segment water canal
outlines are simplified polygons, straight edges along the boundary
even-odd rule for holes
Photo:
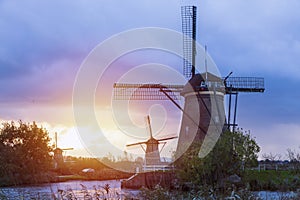
[[[54,199],[55,197],[59,199],[70,197],[75,197],[78,199],[84,199],[84,196],[90,196],[97,200],[96,196],[100,199],[124,199],[129,196],[135,196],[138,194],[138,190],[121,189],[121,180],[108,180],[106,181],[69,181],[63,182],[34,185],[25,186],[7,187],[0,188],[0,199],[7,199],[11,200],[20,199]],[[108,192],[104,189],[109,186]]]
[[[128,197],[136,197],[137,200],[139,191],[140,190],[121,189],[121,180],[108,180],[106,181],[69,181],[63,182],[42,184],[10,187],[4,187],[0,188],[0,199],[15,200],[21,199],[24,200],[30,200],[35,199],[39,200],[44,199],[75,199],[71,197],[76,197],[76,199],[103,199],[116,200],[128,199]],[[253,192],[259,197],[258,199],[264,200],[273,199],[271,200],[290,199],[297,199],[296,193],[290,192],[279,192],[262,191],[258,192]],[[109,190],[107,193],[105,189],[108,184]]]

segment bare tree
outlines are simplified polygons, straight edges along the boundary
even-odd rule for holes
[[[289,148],[288,150],[287,148],[287,156],[293,168],[297,171],[299,171],[300,169],[300,153],[295,150],[293,150]]]
[[[266,161],[270,161],[269,165],[273,168],[275,168],[276,172],[278,169],[278,163],[275,161],[279,161],[281,158],[282,157],[281,154],[274,154],[271,152],[268,154],[264,153],[262,156]]]
[[[271,161],[272,162],[277,161],[275,160],[280,160],[282,156],[280,155],[282,154],[273,154],[271,151],[270,153],[266,154],[268,153],[264,153],[262,156],[266,161],[267,159]]]

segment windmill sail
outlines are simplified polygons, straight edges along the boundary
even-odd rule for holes
[[[183,60],[183,64],[184,68],[183,69],[183,73],[185,77],[189,79],[195,75],[195,69],[196,41],[196,10],[197,10],[196,6],[183,6],[182,8],[181,6],[182,22],[183,42],[183,55],[184,59]]]

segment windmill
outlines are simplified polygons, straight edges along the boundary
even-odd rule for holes
[[[140,145],[143,150],[145,153],[145,165],[148,166],[157,166],[162,164],[161,160],[160,159],[160,153],[164,147],[166,143],[167,142],[161,142],[164,141],[169,140],[177,138],[177,136],[158,139],[157,139],[153,137],[151,125],[150,120],[150,118],[148,114],[146,118],[146,123],[148,131],[150,136],[148,140],[146,141],[131,144],[125,145],[128,147],[139,145]],[[163,143],[163,146],[159,152],[159,144],[160,144]],[[144,143],[146,146],[146,150],[143,145]]]
[[[56,169],[60,169],[64,167],[64,165],[63,152],[69,150],[73,150],[73,148],[58,148],[57,133],[56,131],[55,133],[55,149],[53,151],[54,155],[55,167]]]
[[[256,77],[230,77],[231,73],[226,77],[222,78],[208,72],[207,66],[206,53],[207,49],[205,47],[205,72],[200,73],[196,73],[196,32],[196,16],[197,10],[196,6],[181,6],[183,41],[183,73],[187,80],[185,85],[141,84],[114,83],[114,100],[170,100],[176,107],[182,111],[182,117],[178,143],[176,153],[176,158],[181,157],[183,153],[190,149],[196,148],[199,156],[201,157],[206,155],[214,145],[220,133],[226,128],[233,129],[237,126],[236,122],[237,98],[239,92],[264,92],[264,79]],[[227,123],[225,121],[224,96],[229,94],[229,105]],[[234,106],[234,118],[231,123],[231,108],[232,104],[231,99],[234,94],[236,98]],[[183,108],[175,101],[182,97],[185,99]],[[208,147],[203,149],[201,146]]]

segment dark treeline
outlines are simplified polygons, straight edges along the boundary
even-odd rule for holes
[[[31,124],[27,124],[20,121],[17,123],[13,122],[9,123],[3,123],[0,132],[0,181],[1,185],[14,185],[28,183],[32,183],[43,182],[48,180],[50,175],[50,169],[52,165],[52,159],[49,153],[53,149],[48,145],[50,140],[48,133],[44,128],[37,126],[34,122]]]
[[[63,165],[58,168],[55,166],[55,162],[53,158],[53,148],[50,144],[50,138],[47,130],[42,127],[38,127],[36,123],[25,123],[21,121],[16,122],[4,123],[0,129],[0,186],[16,185],[25,184],[51,182],[60,181],[60,176],[73,175],[73,178],[84,179],[95,179],[99,180],[125,178],[129,177],[131,173],[126,173],[115,169],[122,169],[126,171],[133,171],[138,163],[134,161],[130,161],[126,153],[124,156],[117,159],[110,155],[101,159],[77,157],[68,157],[65,161]],[[95,173],[84,173],[82,170],[86,168],[92,168]]]

